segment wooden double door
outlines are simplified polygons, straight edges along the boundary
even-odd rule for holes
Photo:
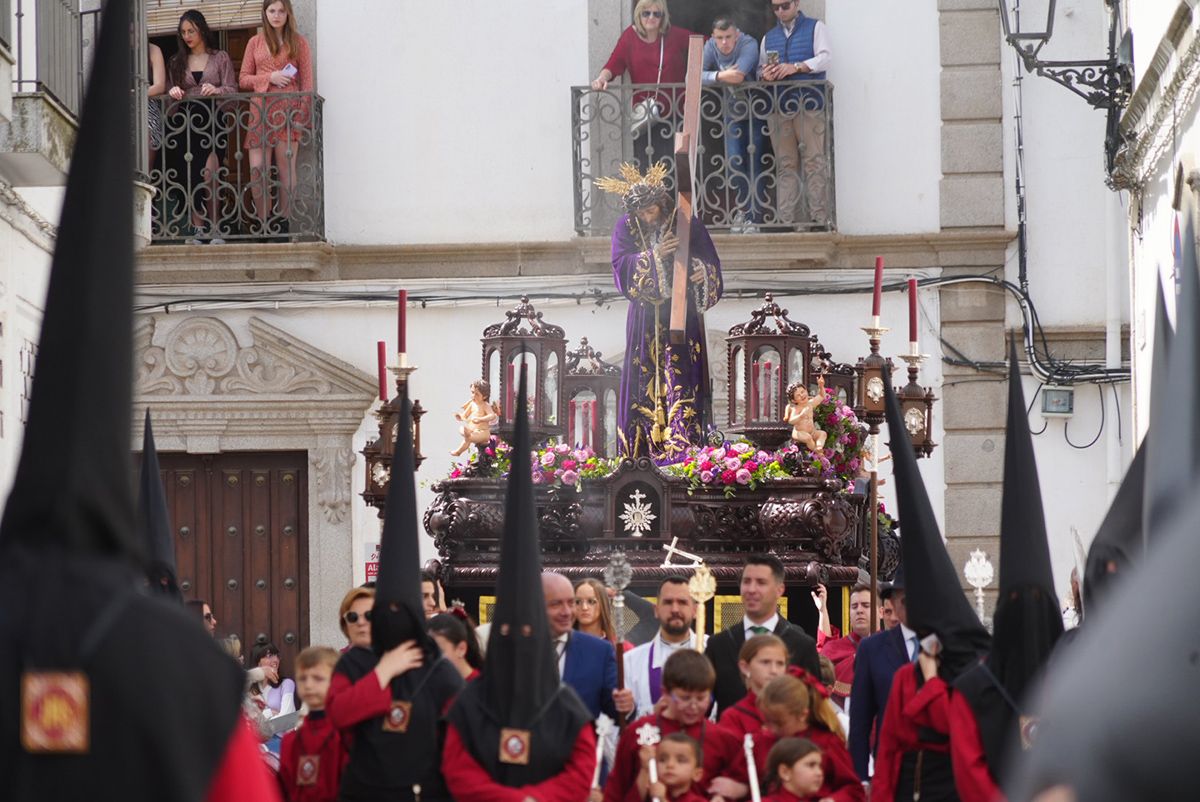
[[[280,648],[282,673],[291,677],[294,657],[309,641],[306,452],[247,452],[210,455],[160,454],[160,466],[174,533],[179,583],[185,599],[203,599],[209,603],[217,619],[217,636],[236,634],[241,640],[247,665],[254,645],[271,641]]]

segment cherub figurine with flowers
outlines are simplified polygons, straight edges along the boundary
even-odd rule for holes
[[[810,451],[822,451],[828,434],[814,423],[814,409],[823,402],[825,395],[824,376],[818,376],[816,395],[810,397],[804,381],[793,382],[787,389],[789,401],[784,413],[784,420],[793,427],[791,438],[795,443],[806,446]]]

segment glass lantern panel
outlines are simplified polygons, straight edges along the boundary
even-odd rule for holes
[[[506,420],[514,420],[516,412],[516,402],[520,373],[523,365],[527,373],[528,391],[527,401],[529,414],[532,421],[535,412],[536,390],[538,386],[537,361],[534,354],[528,351],[519,351],[512,354],[506,369],[506,385],[504,407]]]
[[[488,352],[486,361],[487,367],[486,380],[490,383],[491,396],[491,400],[494,404],[502,390],[500,382],[500,354],[497,349],[493,349]],[[504,414],[507,415],[506,409]]]
[[[755,352],[751,367],[750,408],[749,420],[759,422],[778,422],[782,417],[782,360],[778,351],[772,346],[760,346]]]
[[[740,347],[736,347],[734,353],[734,361],[733,374],[730,378],[729,385],[730,404],[729,411],[729,421],[731,425],[741,424],[746,421],[746,396],[744,383],[745,369],[745,351]]]
[[[568,403],[567,442],[574,446],[581,447],[587,446],[596,451],[600,450],[599,438],[601,431],[599,403],[595,393],[590,390],[584,389],[576,393]]]
[[[545,363],[546,369],[541,401],[536,412],[535,419],[541,419],[548,425],[557,425],[559,420],[559,411],[558,407],[559,399],[560,366],[557,352],[550,351],[546,357]]]
[[[797,347],[789,348],[788,366],[786,386],[798,381],[803,381],[805,378],[805,364],[804,366],[805,353],[804,349]]]
[[[617,394],[615,390],[610,389],[605,392],[603,413],[604,417],[605,446],[604,457],[613,458],[618,454],[617,443]]]

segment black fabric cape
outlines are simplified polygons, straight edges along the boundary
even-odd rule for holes
[[[445,733],[441,718],[442,712],[463,686],[462,677],[446,659],[439,656],[421,667],[406,672],[391,682],[392,699],[412,702],[409,730],[403,733],[383,731],[381,716],[366,720],[354,726],[354,741],[348,764],[342,778],[339,798],[343,800],[392,800],[406,797],[413,785],[420,785],[422,802],[438,802],[451,799],[441,772],[441,751]],[[355,646],[342,655],[335,670],[356,682],[374,670],[380,659],[372,650]]]

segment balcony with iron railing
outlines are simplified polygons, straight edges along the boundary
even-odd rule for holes
[[[711,231],[731,233],[833,231],[836,226],[833,126],[833,85],[823,80],[781,83],[750,82],[735,86],[707,86],[702,89],[693,200],[698,215]],[[608,236],[622,211],[619,198],[599,191],[594,180],[615,174],[622,162],[637,164],[641,170],[665,158],[668,166],[667,186],[675,192],[674,136],[681,128],[683,84],[636,85],[614,84],[603,90],[574,86],[571,91],[574,174],[574,227],[579,236]]]
[[[152,187],[151,216],[151,243],[199,244],[229,242],[315,241],[324,240],[324,183],[322,121],[323,99],[315,93],[272,92],[267,94],[225,94],[208,97],[189,97],[179,101],[163,96],[149,99],[149,149],[147,183]]]
[[[12,81],[12,112],[8,123],[0,123],[0,177],[17,186],[50,186],[63,184],[74,143],[82,86],[81,73],[80,14],[70,0],[8,0],[7,6],[15,7],[12,14],[0,13],[0,19],[11,20],[10,42],[13,56]]]

